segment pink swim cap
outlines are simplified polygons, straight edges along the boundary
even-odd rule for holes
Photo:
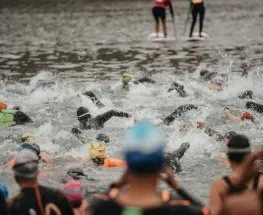
[[[69,180],[64,186],[64,194],[69,201],[71,203],[75,203],[83,201],[84,197],[84,189],[80,182],[76,180]]]

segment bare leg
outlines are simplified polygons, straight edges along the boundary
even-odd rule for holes
[[[155,31],[158,38],[159,35],[159,19],[156,19],[155,22]]]

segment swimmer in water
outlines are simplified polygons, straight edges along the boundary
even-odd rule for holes
[[[170,11],[173,21],[174,19],[174,13],[172,5],[172,0],[155,0],[155,2],[152,11],[153,16],[155,20],[155,28],[156,36],[159,37],[159,23],[160,19],[161,19],[163,26],[163,30],[164,36],[166,39],[167,35],[166,18],[166,7],[169,6]]]
[[[203,107],[206,105],[188,104],[187,105],[183,105],[179,107],[172,113],[164,119],[163,120],[164,124],[169,125],[171,125],[174,121],[174,120],[178,118],[188,111],[195,109],[198,109],[199,107]]]
[[[113,116],[118,117],[130,118],[134,115],[123,112],[116,111],[114,110],[108,111],[93,118],[92,117],[88,109],[84,107],[79,107],[77,111],[77,117],[80,124],[80,129],[87,130],[93,129],[97,130],[103,128],[105,123],[113,117]]]
[[[132,81],[132,77],[129,72],[124,72],[122,76],[121,83],[122,81],[122,89],[128,91],[130,87],[130,83],[136,84],[143,83],[149,83],[153,84],[157,83],[152,79],[147,77],[144,77],[134,81]]]
[[[224,110],[224,114],[228,120],[229,120],[236,123],[240,123],[244,121],[252,122],[253,123],[255,122],[255,118],[254,118],[253,114],[247,111],[248,112],[244,112],[239,116],[234,116],[233,113],[232,115],[230,110],[227,106]]]
[[[35,143],[35,139],[31,133],[24,133],[21,138],[21,142],[22,142],[18,150],[19,151],[23,150],[24,149],[28,149],[36,153],[39,158],[39,160],[45,163],[52,163],[47,154],[41,153],[41,150],[38,144]],[[8,167],[11,168],[12,168],[15,162],[15,158],[14,158],[8,163]]]
[[[0,101],[0,127],[9,127],[17,125],[23,125],[27,123],[33,122],[30,117],[21,111],[17,110],[7,110],[7,106],[5,102]]]
[[[106,155],[106,147],[104,142],[96,141],[94,141],[91,145],[89,151],[89,156],[93,163],[97,166],[102,166],[107,168],[112,167],[119,167],[126,166],[126,165],[125,161],[119,159],[111,158],[107,158]]]
[[[197,123],[192,123],[188,122],[181,125],[180,132],[185,132],[187,128],[194,127],[194,126],[200,129],[204,129],[204,131],[207,135],[211,137],[215,137],[216,141],[218,142],[222,142],[222,141],[226,143],[234,136],[237,134],[235,131],[230,131],[226,133],[224,134],[226,135],[221,135],[221,134],[210,127],[208,123],[202,122],[200,121],[195,122]]]
[[[173,82],[173,83],[169,89],[168,88],[168,92],[170,92],[176,90],[179,95],[179,97],[183,97],[181,98],[187,97],[187,94],[184,89],[184,85],[181,85],[175,82]]]

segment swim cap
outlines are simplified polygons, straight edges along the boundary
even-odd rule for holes
[[[203,76],[209,73],[209,71],[205,69],[202,69],[200,72],[200,76]]]
[[[164,163],[164,153],[163,153],[165,146],[165,142],[163,133],[154,125],[150,123],[142,121],[138,123],[132,128],[128,130],[126,135],[124,147],[124,153],[126,162],[128,166],[128,170],[134,173],[141,174],[149,174],[154,173],[158,171],[163,167]]]
[[[0,182],[0,192],[6,201],[8,198],[8,192],[7,188],[4,183]]]
[[[90,113],[88,109],[84,107],[79,107],[77,111],[77,116],[78,120],[82,121],[80,120],[87,118],[91,118],[91,117]]]
[[[244,112],[241,114],[241,118],[242,120],[247,119],[252,120],[250,121],[254,122],[254,117],[252,113],[251,115],[251,113],[247,111],[248,112]]]
[[[38,167],[39,159],[35,152],[34,152],[31,150],[25,148],[25,149],[20,150],[15,157],[15,163],[13,167],[13,172],[14,170],[15,175],[25,178],[33,178],[37,176],[38,174]]]
[[[91,159],[96,158],[104,158],[106,157],[105,152],[106,148],[105,150],[105,145],[103,143],[99,142],[92,142],[91,147],[90,145],[89,156]]]
[[[40,149],[39,145],[35,144],[24,143],[19,147],[19,151],[23,150],[24,149],[28,149],[34,152],[39,156],[40,154]]]
[[[131,75],[129,73],[125,72],[124,74],[123,72],[122,79],[122,83],[124,84],[128,84],[132,79]]]
[[[22,135],[21,140],[23,142],[28,141],[34,143],[35,143],[35,139],[32,133],[26,133]]]
[[[82,202],[84,198],[84,189],[80,182],[76,180],[70,180],[64,185],[64,189],[63,189],[65,197],[69,200],[70,203],[75,203]]]
[[[104,134],[98,134],[96,138],[96,140],[101,141],[99,142],[109,143],[110,142],[109,137],[108,135]]]
[[[0,110],[6,110],[7,108],[7,106],[5,102],[1,101],[0,102]]]
[[[234,131],[229,131],[231,132],[228,132],[224,135],[224,139],[223,139],[225,143],[229,143],[227,142],[233,137],[237,135],[238,134]]]

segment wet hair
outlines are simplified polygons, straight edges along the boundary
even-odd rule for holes
[[[102,142],[109,143],[110,142],[109,137],[108,135],[104,134],[98,134],[96,138],[96,140],[100,141],[100,142],[104,141]]]
[[[245,149],[249,149],[250,145],[250,143],[247,137],[243,135],[234,135],[229,141],[227,145],[228,148],[240,150]],[[244,160],[245,156],[251,152],[248,151],[244,152],[238,151],[240,152],[228,152],[227,154],[228,158],[231,162],[240,163]]]

